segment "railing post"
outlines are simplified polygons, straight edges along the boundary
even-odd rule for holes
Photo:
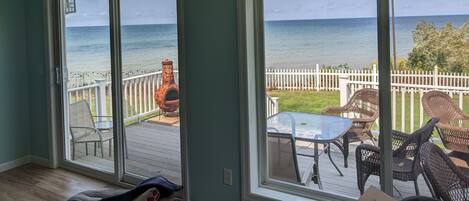
[[[373,64],[372,70],[373,76],[373,78],[372,79],[374,83],[377,82],[378,75],[377,74],[377,68],[376,64]]]
[[[106,80],[102,79],[98,80],[96,80],[97,85],[98,85],[96,89],[97,91],[96,103],[97,105],[98,110],[96,111],[99,112],[95,115],[100,116],[106,116]],[[100,118],[98,119],[101,121],[104,119]]]
[[[321,84],[320,77],[321,79],[320,74],[320,69],[319,64],[316,64],[316,87],[317,91],[319,91],[321,86],[320,86]]]
[[[350,94],[350,89],[348,86],[349,80],[349,76],[347,75],[340,75],[339,78],[339,83],[340,101],[340,106],[344,106],[347,102]]]
[[[433,84],[434,86],[438,86],[438,67],[439,66],[435,65],[434,70],[433,80]]]
[[[279,111],[279,107],[278,100],[279,102],[279,97],[271,97],[271,99],[274,105],[272,113],[272,115],[277,114]]]

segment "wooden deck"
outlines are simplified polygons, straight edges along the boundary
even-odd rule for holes
[[[324,191],[336,194],[340,194],[352,197],[358,198],[360,195],[357,185],[355,154],[355,149],[358,144],[351,144],[348,160],[348,168],[344,168],[343,158],[342,154],[336,147],[332,146],[332,153],[331,151],[332,158],[335,163],[340,169],[344,176],[340,176],[339,174],[330,161],[326,154],[323,153],[320,157],[319,162],[320,175],[322,182]],[[413,182],[403,182],[394,180],[394,186],[399,192],[395,190],[394,197],[400,199],[412,196],[415,196],[415,190]],[[419,176],[418,182],[419,184],[420,195],[431,197],[431,194],[422,176]],[[371,176],[366,183],[365,190],[371,185],[379,188],[379,177],[375,176]],[[298,157],[299,165],[300,168],[305,168],[308,164],[313,162],[313,158],[307,157]],[[300,145],[298,151],[300,153],[308,152],[313,154],[313,149],[310,147],[304,147],[311,143],[296,143]],[[314,189],[319,190],[318,185],[312,182],[308,185]]]
[[[148,177],[152,176],[161,175],[176,183],[181,184],[181,168],[179,127],[156,124],[148,122],[144,122],[126,127],[126,133],[128,154],[125,163],[126,172]],[[114,164],[109,155],[108,143],[104,143],[104,158],[101,157],[100,148],[98,148],[98,154],[94,157],[94,148],[92,144],[88,144],[89,155],[85,157],[85,144],[77,145],[76,159],[79,162],[96,167],[101,169],[112,170]]]
[[[126,127],[126,131],[128,146],[128,159],[126,159],[126,170],[132,173],[145,176],[151,176],[162,175],[175,182],[181,184],[181,169],[179,128],[174,126],[168,126],[147,122],[137,124]],[[348,161],[349,165],[348,169],[343,167],[343,156],[333,146],[332,155],[333,159],[343,173],[343,177],[339,175],[330,162],[326,154],[321,155],[319,167],[324,190],[328,192],[354,197],[359,197],[359,191],[357,187],[355,156],[354,152],[356,145],[352,143]],[[77,161],[95,166],[100,168],[109,169],[113,167],[113,163],[108,154],[108,145],[104,144],[105,158],[101,157],[98,150],[98,156],[94,156],[93,145],[88,147],[90,155],[84,156],[85,146],[80,144],[77,149]],[[395,192],[395,197],[399,198],[403,198],[415,195],[413,182],[404,182],[394,181],[394,185],[400,192],[402,196]],[[419,180],[420,194],[432,197],[421,175],[420,176]],[[379,187],[379,179],[375,176],[371,176],[367,182],[366,188],[371,185]],[[313,159],[308,157],[299,157],[299,164],[300,168],[304,168],[308,162],[312,162]],[[312,151],[311,147],[305,147],[310,144],[298,143],[301,152],[307,152]],[[318,189],[317,185],[311,182],[309,186],[314,189]]]

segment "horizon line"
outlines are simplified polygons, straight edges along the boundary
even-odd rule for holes
[[[296,21],[317,20],[330,20],[351,19],[367,19],[378,18],[376,17],[339,17],[337,18],[314,18],[294,19],[282,19],[268,20],[263,20],[266,22],[291,21]],[[457,14],[437,15],[412,15],[400,16],[396,16],[396,18],[420,17],[435,17],[456,16],[469,16],[469,12],[468,14]],[[139,24],[125,24],[120,26],[129,26],[150,25],[177,25],[177,23],[143,23]],[[91,27],[107,27],[110,25],[98,25],[88,26],[84,25],[86,26],[65,26],[65,28],[72,28]]]
[[[311,20],[328,20],[347,19],[366,19],[377,18],[377,15],[376,17],[370,16],[366,17],[346,17],[328,18],[314,18],[296,19],[283,19],[267,20],[263,20],[268,22],[281,21],[292,21]],[[400,18],[419,17],[437,17],[456,16],[469,16],[469,12],[468,14],[455,14],[437,15],[408,15],[396,16],[396,18]]]

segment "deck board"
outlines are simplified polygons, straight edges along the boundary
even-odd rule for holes
[[[128,159],[126,159],[126,170],[132,173],[147,176],[151,176],[162,175],[175,182],[181,184],[181,168],[179,127],[163,125],[148,122],[142,122],[127,127],[126,132],[128,152]],[[348,161],[349,167],[344,169],[343,162],[343,156],[334,146],[331,153],[334,160],[344,174],[343,177],[338,174],[328,159],[327,155],[320,155],[320,172],[325,192],[337,193],[351,197],[359,197],[359,191],[357,187],[356,171],[354,150],[357,145],[352,143]],[[85,157],[85,149],[84,145],[77,145],[77,161],[103,169],[112,169],[113,163],[108,154],[108,144],[105,142],[104,147],[105,156],[103,159],[98,148],[98,156],[94,156],[93,145],[89,145],[89,155]],[[415,195],[413,182],[404,182],[394,181],[395,187],[401,192],[402,197],[406,197]],[[419,184],[421,195],[430,196],[431,195],[421,175],[419,178]],[[313,159],[308,157],[299,157],[299,167],[304,169]],[[367,182],[366,188],[371,185],[379,187],[379,178],[375,176],[371,176]],[[311,143],[299,142],[301,152],[312,152],[312,146],[307,147]],[[318,189],[317,185],[312,182],[308,186],[313,189]],[[399,197],[396,192],[395,197]]]

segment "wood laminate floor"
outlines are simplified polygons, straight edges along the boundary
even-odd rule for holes
[[[77,193],[88,190],[111,188],[117,189],[117,187],[85,176],[61,169],[51,169],[31,164],[30,164],[1,173],[0,174],[0,201],[63,201]]]

